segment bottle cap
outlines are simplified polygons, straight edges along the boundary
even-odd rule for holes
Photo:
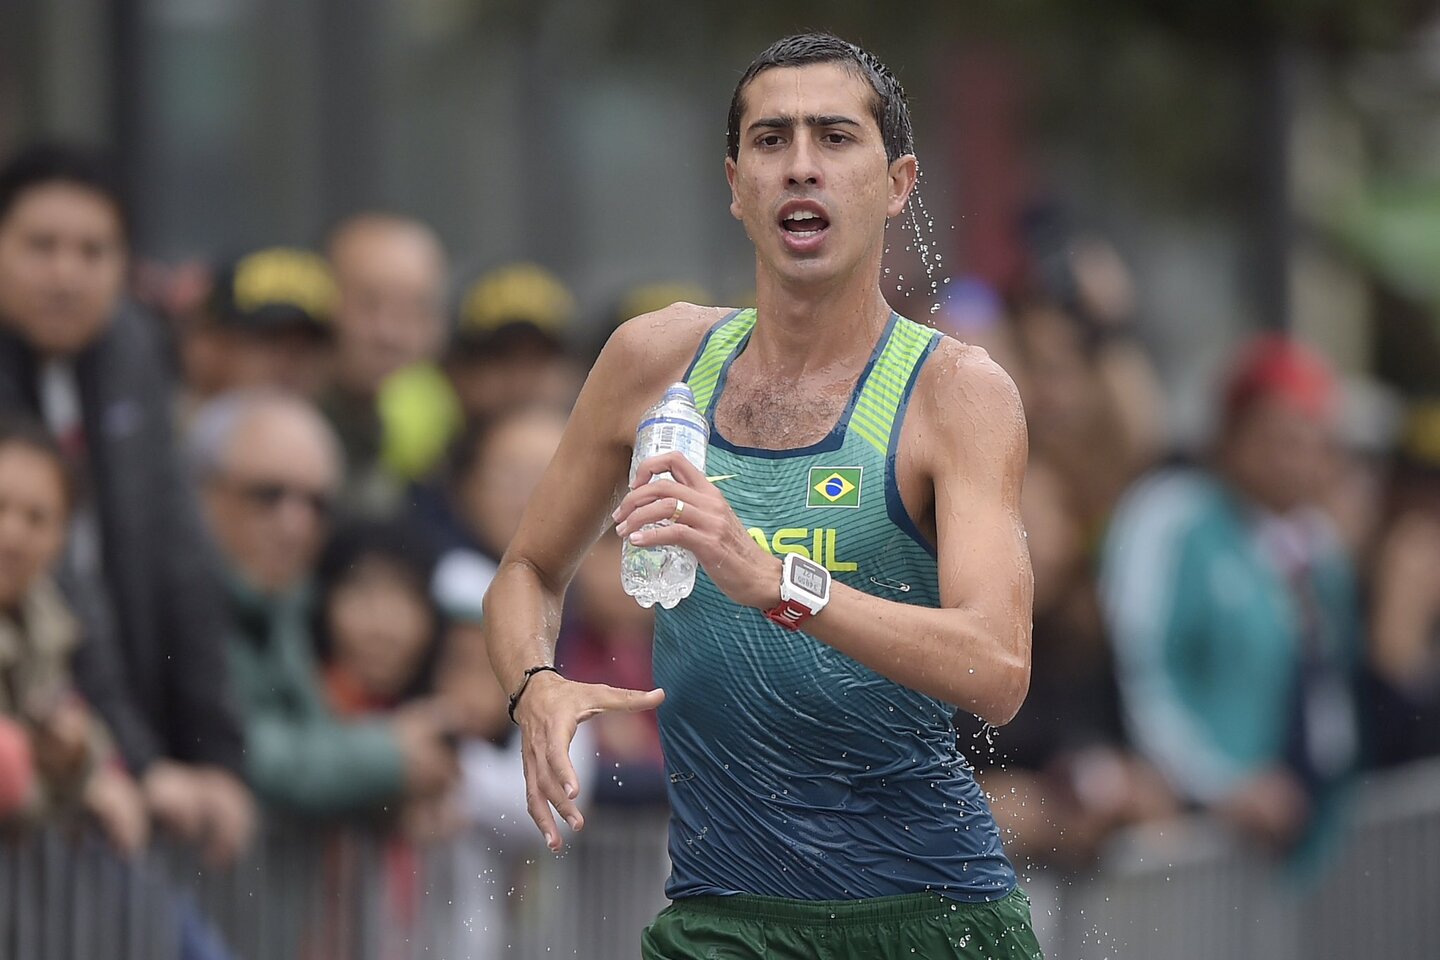
[[[677,397],[683,397],[693,403],[693,393],[686,382],[680,381],[669,386],[666,390],[663,398],[667,400]]]

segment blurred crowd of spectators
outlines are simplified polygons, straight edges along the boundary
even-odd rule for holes
[[[363,821],[395,838],[397,854],[433,838],[468,837],[472,877],[501,878],[507,862],[536,848],[525,815],[519,755],[484,648],[480,600],[561,432],[601,330],[672,299],[706,297],[684,286],[635,291],[613,315],[584,323],[564,282],[536,264],[510,264],[475,277],[454,277],[442,241],[421,221],[385,213],[361,212],[334,226],[318,250],[268,247],[217,265],[132,263],[128,213],[103,164],[82,150],[41,145],[8,160],[0,175],[0,817],[19,830],[37,818],[93,818],[122,853],[144,848],[154,828],[196,845],[214,865],[234,863],[252,843],[262,811],[328,823]],[[952,335],[987,347],[1017,380],[1029,419],[1031,454],[1023,506],[1037,583],[1030,699],[1012,725],[997,735],[960,716],[956,724],[1018,858],[1068,867],[1090,864],[1115,828],[1204,808],[1290,863],[1317,862],[1342,827],[1345,786],[1365,766],[1406,762],[1440,749],[1440,412],[1417,403],[1394,440],[1343,432],[1346,391],[1321,355],[1278,334],[1245,343],[1225,373],[1208,447],[1178,454],[1166,443],[1165,394],[1137,336],[1131,278],[1113,249],[1097,237],[1073,236],[1042,256],[1015,291],[959,280],[931,321]],[[617,540],[603,537],[571,588],[559,650],[562,667],[578,679],[648,688],[650,617],[619,590]],[[652,716],[601,717],[576,747],[591,803],[664,805],[664,768]],[[498,930],[505,898],[476,890],[467,930]]]
[[[964,717],[958,723],[1015,855],[1029,863],[1069,869],[1090,865],[1117,828],[1204,811],[1299,882],[1315,877],[1344,831],[1348,789],[1364,771],[1440,754],[1440,406],[1431,398],[1402,398],[1366,379],[1345,380],[1315,348],[1279,332],[1251,336],[1235,348],[1215,381],[1204,437],[1181,445],[1166,437],[1165,392],[1138,336],[1131,276],[1114,249],[1101,238],[1078,233],[1037,245],[1025,281],[1003,299],[981,284],[962,284],[936,317],[939,327],[989,348],[1018,382],[1029,424],[1030,458],[1022,505],[1036,578],[1032,683],[1017,720],[997,734]]]
[[[0,699],[0,818],[18,829],[36,820],[95,819],[122,854],[143,849],[153,826],[200,849],[218,867],[236,862],[253,843],[262,814],[371,826],[395,838],[397,870],[405,871],[405,849],[434,838],[468,838],[467,872],[486,881],[461,908],[472,939],[499,935],[507,862],[532,851],[518,751],[480,634],[481,597],[556,444],[587,367],[573,298],[559,279],[535,264],[510,264],[470,279],[453,299],[448,253],[425,223],[385,213],[360,213],[334,226],[320,251],[273,246],[218,264],[135,264],[128,250],[129,215],[102,162],[81,149],[39,145],[0,168]],[[620,592],[614,544],[603,544],[586,568],[567,615],[561,657],[579,673],[648,684],[648,616]],[[583,737],[576,755],[612,802],[653,804],[664,796],[652,721]]]

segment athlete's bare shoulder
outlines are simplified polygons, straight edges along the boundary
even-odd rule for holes
[[[622,375],[629,391],[644,393],[654,392],[682,377],[706,333],[732,311],[728,308],[700,306],[680,301],[659,310],[638,316],[625,322],[611,335],[596,365],[596,372],[609,376]]]
[[[683,377],[705,333],[731,311],[723,308],[678,303],[628,320],[612,333],[591,370],[576,405],[572,421],[577,419],[589,430],[602,430],[618,444],[630,442],[639,413],[661,396],[665,387]]]
[[[945,336],[922,371],[912,403],[917,400],[927,435],[938,442],[933,449],[934,454],[953,453],[963,462],[977,455],[1000,456],[1023,465],[1028,445],[1024,412],[1019,393],[1012,378],[983,348]]]

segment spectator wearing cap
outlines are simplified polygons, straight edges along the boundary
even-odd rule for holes
[[[1405,418],[1398,459],[1391,481],[1387,517],[1378,544],[1373,576],[1370,642],[1367,650],[1370,700],[1376,761],[1386,766],[1440,754],[1440,400],[1414,401]]]
[[[0,409],[32,416],[44,423],[64,451],[79,488],[59,580],[85,634],[74,663],[80,688],[104,718],[141,785],[152,813],[180,834],[204,842],[214,859],[231,859],[247,845],[253,829],[253,802],[241,778],[243,745],[239,720],[231,706],[223,644],[228,627],[216,574],[171,434],[172,386],[152,321],[122,296],[128,254],[125,212],[112,179],[97,158],[81,149],[43,145],[24,151],[0,171]]]
[[[223,267],[216,275],[204,314],[181,332],[181,359],[190,407],[232,390],[272,386],[315,399],[323,389],[328,366],[332,316],[338,295],[326,261],[315,253],[296,248],[276,247],[254,251]]]
[[[440,363],[441,376],[429,367],[413,367],[393,377],[383,388],[380,405],[385,437],[384,459],[397,472],[411,479],[429,474],[466,424],[487,420],[511,408],[540,404],[568,410],[577,395],[583,374],[567,351],[566,338],[575,316],[575,300],[556,276],[533,263],[515,263],[485,273],[467,287],[460,301],[454,332]]]
[[[484,420],[510,407],[542,403],[568,409],[578,391],[580,376],[567,352],[566,339],[576,315],[575,299],[556,276],[534,263],[514,263],[479,277],[465,292],[460,305],[455,332],[443,363],[468,420]]]
[[[396,511],[407,469],[386,455],[388,426],[382,393],[388,381],[401,374],[430,401],[425,415],[453,423],[459,415],[446,407],[443,379],[433,365],[445,337],[445,296],[448,268],[446,253],[434,230],[417,219],[370,211],[346,218],[331,231],[325,248],[339,295],[333,317],[334,363],[330,385],[320,404],[341,440],[345,456],[345,489],[341,498],[352,511],[381,518]]]
[[[1144,478],[1128,493],[1115,513],[1103,554],[1102,597],[1119,673],[1122,703],[1132,739],[1184,799],[1216,814],[1296,867],[1315,864],[1339,821],[1345,782],[1359,759],[1359,739],[1354,694],[1359,638],[1355,579],[1342,543],[1319,504],[1334,472],[1335,378],[1321,356],[1292,340],[1271,334],[1244,345],[1229,372],[1211,463],[1194,469],[1166,469]]]

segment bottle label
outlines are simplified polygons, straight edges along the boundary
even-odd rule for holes
[[[642,423],[638,431],[634,454],[635,463],[647,458],[674,450],[681,452],[687,459],[699,469],[703,469],[706,457],[708,437],[705,431],[689,420],[662,416],[648,419]]]
[[[682,427],[697,433],[701,432],[693,421],[678,417],[657,416],[648,418],[641,423],[637,432],[642,431],[655,425],[672,425]]]

